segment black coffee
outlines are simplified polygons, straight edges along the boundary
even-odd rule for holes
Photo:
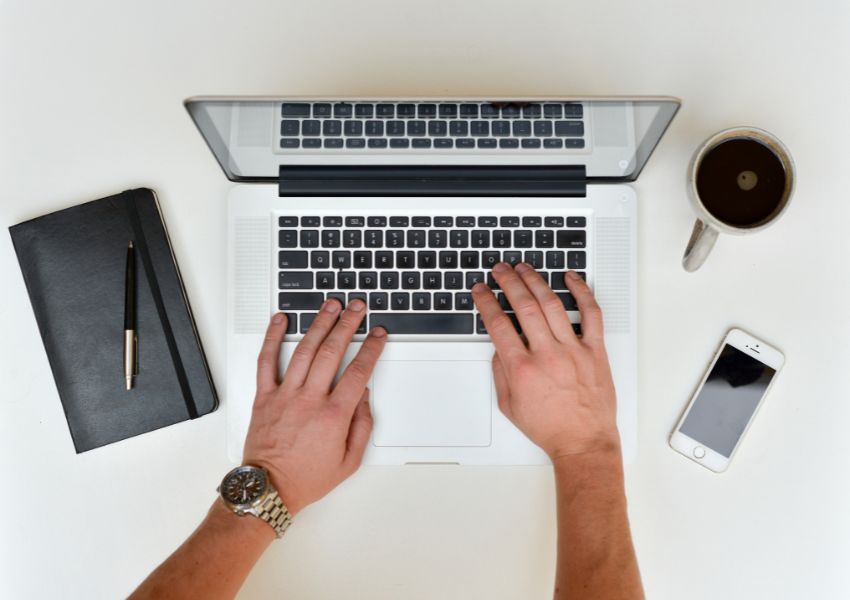
[[[722,142],[704,155],[696,176],[696,185],[700,200],[708,211],[720,221],[736,227],[754,227],[770,219],[780,209],[786,185],[786,174],[781,160],[771,149],[756,140],[744,138],[736,138]]]

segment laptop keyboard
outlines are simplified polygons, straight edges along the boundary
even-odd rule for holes
[[[359,216],[330,214],[284,215],[277,217],[278,269],[276,275],[277,309],[289,315],[288,333],[305,333],[325,299],[336,298],[344,305],[359,297],[370,309],[358,333],[382,325],[390,334],[431,335],[469,335],[478,338],[487,334],[468,291],[480,280],[490,286],[517,329],[522,331],[510,305],[489,271],[500,260],[514,265],[524,261],[537,269],[554,290],[567,312],[578,309],[563,280],[565,270],[576,270],[588,281],[588,219],[586,215],[494,215],[490,216],[388,215]],[[580,334],[579,323],[572,326]]]
[[[279,146],[282,151],[303,149],[314,150],[445,151],[515,150],[522,153],[538,151],[580,150],[585,147],[584,109],[582,103],[531,103],[500,105],[489,103],[427,102],[400,103],[383,102],[282,102]]]

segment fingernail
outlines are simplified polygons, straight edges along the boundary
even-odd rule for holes
[[[387,334],[386,330],[382,327],[375,327],[377,328],[372,329],[371,334],[373,337],[382,338],[386,336]]]
[[[567,272],[567,277],[575,281],[579,280],[581,278],[580,277],[577,272],[571,270]]]
[[[524,273],[529,271],[533,269],[527,264],[523,262],[520,262],[522,263],[517,264],[515,268],[516,271],[520,273]]]
[[[497,273],[502,273],[507,271],[511,268],[510,267],[507,263],[502,262],[498,263],[493,267],[493,271]]]
[[[331,313],[336,313],[340,311],[341,305],[337,300],[333,299],[329,299],[322,305],[322,310]]]
[[[487,286],[482,282],[477,282],[471,289],[472,294],[473,293],[483,293],[487,288]]]
[[[284,314],[279,312],[274,315],[272,319],[272,323],[275,324],[279,324],[283,322]]]
[[[360,300],[355,300],[348,304],[348,309],[354,312],[362,312],[366,307],[364,302]]]

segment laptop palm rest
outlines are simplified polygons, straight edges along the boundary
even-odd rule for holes
[[[419,447],[485,447],[491,444],[492,378],[490,361],[474,360],[381,360],[376,365],[371,385],[372,395],[371,401],[374,419],[373,442],[374,446]]]

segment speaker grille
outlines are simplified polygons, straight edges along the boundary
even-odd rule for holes
[[[631,281],[631,258],[632,246],[630,220],[624,217],[602,217],[596,219],[596,244],[597,248],[596,295],[604,314],[605,329],[607,333],[629,333],[631,329],[631,302],[632,298]]]
[[[269,317],[270,269],[269,258],[270,226],[267,218],[257,217],[236,217],[234,221],[234,243],[233,254],[234,266],[232,287],[234,314],[234,332],[241,334],[264,333]]]

